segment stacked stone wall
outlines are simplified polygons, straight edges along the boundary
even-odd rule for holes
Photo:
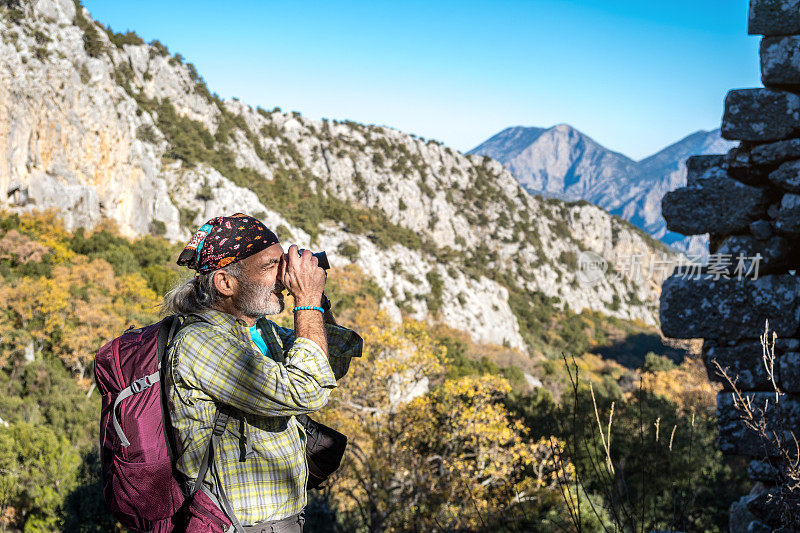
[[[757,406],[769,406],[765,420],[771,431],[792,431],[800,440],[800,276],[796,275],[800,264],[800,0],[750,0],[748,33],[762,36],[760,58],[763,87],[731,90],[725,98],[721,130],[724,138],[741,143],[724,156],[693,156],[687,163],[687,185],[664,195],[661,208],[669,229],[687,235],[709,234],[709,262],[698,269],[679,268],[663,283],[660,306],[661,328],[667,338],[703,338],[703,356],[710,378],[724,385],[717,398],[720,447],[724,453],[750,457],[749,476],[757,482],[753,491],[732,507],[732,531],[775,531],[787,525],[774,496],[777,486],[776,461],[757,433],[747,428],[734,402],[733,388],[718,372],[717,363],[736,378],[736,387]],[[770,334],[776,333],[774,372],[768,372],[760,339],[768,319]],[[738,258],[748,258],[748,272],[734,270]],[[730,271],[719,268],[723,264],[731,266]]]

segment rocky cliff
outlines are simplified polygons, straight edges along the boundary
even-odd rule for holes
[[[254,108],[239,100],[223,100],[211,93],[193,65],[155,41],[147,45],[135,33],[115,34],[93,20],[80,3],[72,0],[37,0],[30,2],[5,2],[0,12],[0,182],[4,210],[58,209],[69,228],[93,226],[108,217],[130,236],[153,233],[181,241],[209,217],[242,210],[263,218],[285,240],[328,250],[334,264],[355,262],[374,278],[386,295],[381,305],[396,317],[402,310],[418,318],[431,314],[480,340],[527,349],[519,320],[532,310],[534,294],[547,296],[557,308],[597,310],[610,315],[655,324],[660,282],[669,271],[627,268],[623,264],[656,258],[676,261],[679,257],[625,221],[585,202],[570,203],[531,195],[498,162],[479,156],[466,156],[440,144],[387,128],[344,122],[310,120],[297,114]],[[609,273],[587,283],[579,270],[587,258],[608,265]]]

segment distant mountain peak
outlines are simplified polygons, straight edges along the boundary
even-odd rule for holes
[[[692,250],[697,254],[698,243],[703,237],[681,237],[667,232],[660,210],[660,198],[668,191],[685,184],[685,160],[689,155],[724,153],[735,144],[721,138],[718,130],[699,130],[692,133],[652,155],[637,162],[622,154],[609,150],[584,133],[564,122],[548,128],[528,128],[520,126],[506,129],[467,153],[489,156],[502,163],[530,193],[575,200],[584,199],[628,220],[657,238],[682,250]]]

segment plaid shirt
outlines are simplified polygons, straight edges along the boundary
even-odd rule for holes
[[[312,413],[324,406],[337,380],[346,373],[351,357],[360,356],[363,342],[359,334],[339,326],[324,324],[330,353],[327,361],[319,344],[305,338],[295,338],[293,330],[280,327],[263,317],[256,323],[270,350],[270,356],[263,356],[252,340],[248,326],[241,320],[220,311],[208,311],[201,314],[208,322],[197,322],[180,329],[169,349],[170,367],[166,375],[170,413],[176,435],[177,449],[177,468],[191,479],[195,479],[210,437],[217,402],[235,407],[243,417],[243,422],[231,418],[214,460],[223,486],[237,517],[243,525],[284,518],[300,512],[307,503],[306,486],[308,471],[305,453],[305,431],[293,415]],[[209,471],[204,483],[219,498],[215,480]],[[243,442],[239,435],[247,435]]]

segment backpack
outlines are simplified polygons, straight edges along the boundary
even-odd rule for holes
[[[176,453],[161,368],[166,366],[167,347],[179,328],[187,323],[187,317],[174,315],[167,317],[160,322],[137,329],[129,329],[99,349],[95,357],[95,380],[102,397],[100,442],[103,494],[109,510],[124,525],[132,530],[168,532],[180,529],[180,515],[192,504],[213,459],[213,454],[232,414],[218,407],[212,431],[197,480],[187,480],[174,467]],[[223,491],[220,502],[204,491],[200,498],[224,509],[237,532],[242,530]]]
[[[102,396],[100,441],[103,490],[104,498],[111,513],[125,526],[136,531],[172,532],[180,529],[181,512],[193,504],[196,497],[223,511],[235,532],[244,532],[217,477],[221,498],[205,491],[203,481],[214,463],[214,453],[230,418],[236,418],[235,410],[218,404],[211,435],[196,480],[189,480],[175,469],[176,450],[161,367],[166,368],[167,347],[182,326],[188,325],[190,316],[172,315],[157,323],[136,329],[130,328],[120,336],[102,346],[95,356],[95,381]],[[296,417],[307,431],[306,454],[309,470],[307,489],[319,488],[340,465],[348,437],[304,415]],[[191,315],[195,319],[204,320],[201,315]]]

